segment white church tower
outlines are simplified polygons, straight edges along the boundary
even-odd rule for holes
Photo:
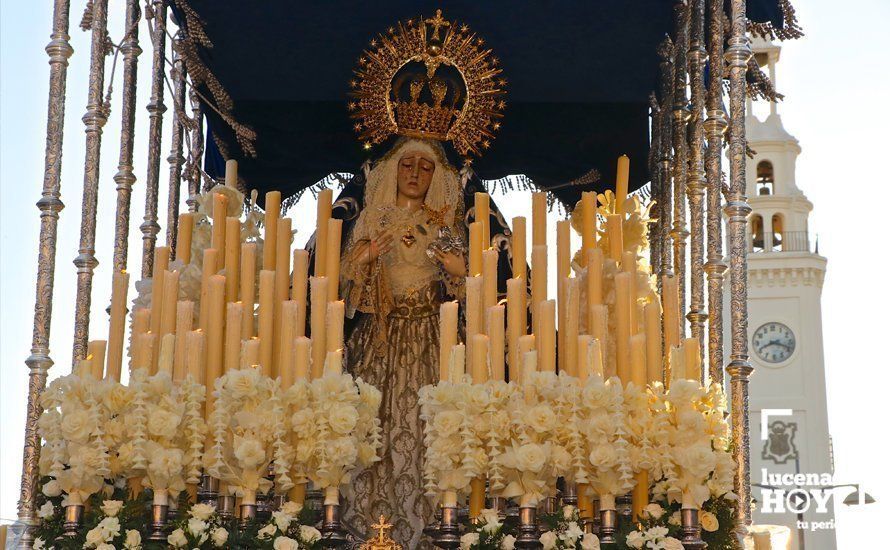
[[[756,501],[754,519],[756,524],[784,525],[791,529],[790,549],[828,550],[836,548],[831,502],[823,513],[818,513],[815,501],[792,497],[788,499],[797,508],[779,514],[777,500],[797,489],[814,489],[808,483],[760,487],[772,483],[762,474],[832,474],[833,470],[827,411],[822,324],[821,295],[827,260],[818,254],[818,244],[809,233],[808,219],[813,206],[795,181],[795,164],[801,148],[797,140],[785,130],[775,103],[770,103],[768,116],[762,121],[752,113],[749,105],[746,127],[749,147],[756,152],[747,162],[747,194],[752,211],[748,227],[748,276],[750,360],[755,369],[750,384],[751,469],[752,493]],[[771,80],[775,83],[780,46],[760,40],[754,40],[755,56],[762,67],[768,67]],[[787,548],[774,539],[772,548]],[[823,528],[812,530],[819,523]]]

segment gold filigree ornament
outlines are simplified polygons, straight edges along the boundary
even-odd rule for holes
[[[388,533],[392,526],[386,522],[385,517],[380,515],[379,522],[370,526],[378,532],[375,537],[361,545],[360,550],[402,550],[402,546],[391,539]]]
[[[504,99],[506,82],[501,76],[502,70],[490,49],[484,47],[485,42],[465,25],[444,18],[438,9],[435,17],[412,19],[399,23],[373,40],[358,61],[354,79],[350,82],[352,98],[348,106],[352,118],[356,120],[354,127],[366,149],[380,143],[395,134],[451,142],[458,153],[464,156],[477,156],[490,145],[506,104]]]

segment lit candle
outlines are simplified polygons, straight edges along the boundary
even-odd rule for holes
[[[526,297],[526,285],[525,280],[519,277],[515,277],[507,281],[507,331],[508,339],[507,343],[508,353],[508,363],[512,373],[519,375],[519,363],[518,346],[519,338],[526,333],[527,314]]]
[[[629,181],[629,158],[625,155],[621,155],[618,159],[617,167],[616,188],[616,208],[615,212],[623,217],[624,213],[624,204],[627,198]]]
[[[332,301],[327,303],[326,322],[326,350],[329,352],[344,348],[344,331],[345,303],[342,301]]]
[[[225,257],[224,261],[226,278],[227,283],[226,288],[226,302],[232,302],[238,301],[240,261],[241,241],[241,224],[239,218],[235,217],[226,217]]]
[[[609,257],[617,262],[621,259],[623,252],[623,237],[622,216],[616,214],[612,215],[608,215],[606,220],[609,243]]]
[[[592,306],[590,311],[591,319],[590,335],[598,342],[604,352],[608,341],[607,339],[608,329],[608,310],[605,304]],[[604,364],[603,362],[604,369],[603,376],[607,378],[616,374],[615,363]]]
[[[113,274],[107,356],[107,363],[106,372],[110,380],[119,381],[121,375],[126,315],[126,307],[129,279],[129,275],[125,270]]]
[[[172,376],[173,366],[173,359],[175,343],[175,335],[171,333],[161,336],[158,364],[158,372],[166,372]]]
[[[295,336],[305,336],[306,330],[306,312],[308,292],[308,277],[309,255],[308,251],[303,249],[293,251],[293,270],[291,299],[296,303],[295,332]]]
[[[243,369],[260,366],[260,341],[258,337],[253,337],[248,340],[242,341],[241,360],[241,368]]]
[[[241,251],[240,258],[241,262],[240,287],[240,300],[243,306],[241,327],[242,331],[241,340],[246,340],[255,335],[254,307],[256,303],[256,253],[257,247],[256,243],[244,243],[241,247]]]
[[[511,243],[512,251],[512,273],[513,277],[519,277],[525,280],[526,278],[527,261],[526,254],[526,218],[521,216],[512,218],[512,239]]]
[[[233,159],[226,160],[225,169],[225,186],[233,189],[237,189],[238,175],[238,165],[237,160]]]
[[[186,369],[188,374],[192,377],[193,381],[200,384],[204,383],[204,375],[205,370],[204,359],[204,333],[199,329],[197,330],[189,331],[186,338]]]
[[[258,334],[260,342],[260,364],[264,375],[272,377],[274,372],[273,361],[273,354],[274,344],[273,340],[274,324],[274,306],[275,272],[265,269],[260,271],[258,319]]]
[[[325,275],[329,279],[328,289],[328,300],[333,301],[337,300],[339,296],[340,262],[342,230],[343,220],[332,218],[327,221],[328,223],[326,268]]]
[[[88,342],[88,357],[90,357],[91,365],[91,373],[96,380],[102,380],[104,375],[104,371],[107,341],[103,340],[94,340]]]
[[[193,233],[195,221],[195,213],[191,212],[179,214],[179,219],[177,229],[176,252],[175,256],[177,260],[181,260],[186,266],[191,262],[191,248],[193,237]]]
[[[223,374],[223,352],[225,305],[225,277],[221,275],[213,275],[210,280],[208,295],[209,306],[208,313],[208,324],[206,342],[206,374],[205,378],[207,390],[207,402],[211,403],[214,381]]]
[[[281,201],[281,193],[277,191],[266,192],[264,214],[264,225],[265,231],[264,235],[263,264],[263,269],[268,270],[274,270],[276,266],[277,240],[278,221],[280,217]]]
[[[311,355],[311,347],[312,345],[310,337],[301,336],[294,339],[294,377],[295,381],[307,380],[309,376]]]
[[[586,253],[590,250],[596,247],[596,192],[582,192],[581,208],[582,220],[582,250]]]
[[[518,383],[523,383],[525,371],[524,372],[523,362],[528,354],[535,356],[535,363],[536,361],[536,337],[531,333],[530,335],[524,335],[519,337],[518,352],[518,357],[519,365],[516,366],[515,378]],[[511,374],[511,380],[513,377],[511,372]]]
[[[211,248],[217,250],[220,254],[224,254],[225,250],[226,234],[226,221],[228,206],[228,200],[226,196],[218,193],[213,194],[212,217]],[[224,255],[217,258],[216,268],[217,272],[225,266]]]
[[[177,304],[176,327],[176,340],[174,356],[173,379],[177,381],[184,379],[187,369],[186,356],[187,358],[188,336],[193,327],[194,307],[194,302],[190,301],[179,301]]]
[[[138,335],[135,340],[136,348],[133,357],[133,369],[144,369],[151,375],[152,358],[154,347],[154,343],[157,336],[149,331]]]
[[[481,222],[473,222],[469,224],[469,256],[468,265],[469,271],[468,276],[474,276],[481,275],[483,267],[483,255],[482,226]]]
[[[701,365],[702,365],[700,344],[697,338],[692,337],[683,339],[683,346],[685,369],[685,378],[701,382],[702,378],[702,374]]]
[[[163,301],[164,273],[169,267],[170,247],[156,247],[152,275],[152,299],[150,325],[150,329],[153,333],[158,334],[160,330]]]
[[[327,237],[329,224],[328,221],[331,217],[332,209],[333,191],[330,189],[325,189],[318,193],[315,247],[315,258],[314,273],[315,277],[322,277],[326,275],[326,269],[328,242]]]
[[[199,327],[206,332],[208,320],[208,309],[209,305],[208,296],[210,278],[217,273],[216,264],[217,266],[217,250],[211,248],[204,250],[202,262],[202,273],[199,308]]]
[[[179,271],[164,271],[164,283],[161,310],[161,320],[159,328],[160,337],[175,332],[176,314],[176,310],[179,292]]]
[[[448,366],[452,348],[457,342],[458,304],[456,301],[443,302],[440,306],[440,343],[439,366],[440,381],[447,381],[449,376]]]
[[[593,340],[590,335],[579,335],[577,338],[578,362],[577,375],[581,384],[591,375],[591,359],[589,351],[590,345]]]
[[[554,300],[545,300],[539,304],[539,313],[541,316],[541,322],[537,345],[538,349],[538,361],[540,365],[540,370],[546,372],[555,372],[556,368],[556,329],[555,325],[556,309],[556,304]]]
[[[638,388],[645,388],[647,376],[646,353],[646,338],[644,334],[637,334],[631,336],[629,340],[630,354],[631,374],[630,381],[634,383]]]
[[[540,319],[539,308],[541,303],[547,299],[547,245],[535,245],[532,249],[531,282],[531,304],[533,327],[532,333],[536,333],[540,327]]]
[[[457,344],[452,347],[449,362],[449,378],[452,383],[460,383],[465,373],[465,369],[466,347],[462,344]]]
[[[483,334],[475,334],[472,338],[471,375],[474,384],[481,384],[485,382],[489,379],[488,364],[488,353],[489,337]]]
[[[494,249],[488,249],[483,252],[483,299],[482,306],[484,311],[498,303],[498,275],[497,271],[498,261],[498,251]]]
[[[326,302],[328,281],[326,277],[312,277],[310,281],[311,303],[310,316],[311,314],[310,325],[312,342],[311,365],[312,378],[322,377],[326,351],[325,337],[326,333]]]
[[[630,383],[630,357],[629,353],[630,323],[630,287],[631,283],[630,274],[622,272],[614,276],[616,297],[615,310],[615,346],[617,375],[624,384]]]
[[[226,304],[226,320],[225,331],[224,358],[225,372],[229,372],[238,369],[240,365],[241,343],[241,322],[243,315],[243,305],[239,302],[230,302]]]
[[[547,222],[546,218],[547,210],[547,197],[545,192],[536,192],[532,194],[532,214],[533,236],[532,241],[533,247],[546,245],[546,230]]]
[[[294,357],[295,325],[297,306],[296,302],[289,300],[282,303],[281,310],[281,327],[279,357],[278,363],[281,380],[282,388],[287,389],[292,385],[295,379],[294,366]]]
[[[490,198],[488,194],[483,192],[476,192],[474,197],[475,201],[475,214],[474,221],[481,222],[482,226],[482,246],[484,250],[491,247],[490,228]]]
[[[654,300],[646,305],[644,309],[646,344],[646,348],[647,382],[652,383],[658,381],[662,381],[662,347],[661,312],[659,302]]]
[[[487,328],[486,332],[489,338],[489,353],[490,374],[491,378],[496,381],[505,381],[504,351],[505,321],[505,309],[503,305],[496,305],[488,308],[487,323]]]
[[[565,362],[564,367],[567,374],[571,376],[579,376],[578,357],[579,353],[578,344],[579,327],[580,305],[580,297],[579,280],[576,278],[564,278],[564,284],[566,288],[565,293],[567,301],[567,310],[565,313],[565,334],[563,342],[565,350]]]

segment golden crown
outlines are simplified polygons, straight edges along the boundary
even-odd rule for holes
[[[484,41],[466,26],[444,18],[438,9],[435,17],[412,19],[402,22],[374,38],[359,60],[356,76],[350,83],[353,98],[349,103],[350,114],[356,121],[354,128],[367,149],[396,134],[451,142],[461,155],[477,155],[489,146],[506,104],[503,98],[506,81],[502,77],[497,58],[484,45]]]

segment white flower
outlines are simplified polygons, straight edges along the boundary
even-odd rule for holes
[[[40,508],[37,513],[38,517],[42,519],[49,519],[54,515],[55,511],[55,507],[51,501],[47,501]]]
[[[209,519],[215,512],[215,507],[209,504],[202,503],[198,503],[193,505],[189,511],[189,515],[194,518],[205,521]]]
[[[557,544],[558,538],[556,534],[552,531],[547,531],[541,535],[539,540],[542,544],[543,550],[551,550],[555,549]]]
[[[61,495],[62,490],[57,480],[54,479],[49,481],[44,485],[42,490],[44,495],[48,497],[56,497]]]
[[[358,420],[358,413],[353,406],[339,403],[331,408],[328,418],[328,422],[332,430],[337,433],[343,435],[349,434],[355,427]]]
[[[95,547],[104,542],[104,535],[102,529],[98,526],[87,532],[85,539],[85,547]]]
[[[699,516],[702,529],[708,532],[712,532],[716,531],[719,527],[719,522],[715,514],[707,511],[701,511]]]
[[[33,546],[32,545],[33,550],[43,550],[45,547],[45,542],[42,538],[38,537],[34,539]]]
[[[272,515],[273,520],[279,530],[283,532],[286,532],[290,524],[294,518],[290,515],[282,511],[274,511]]]
[[[121,528],[119,519],[115,517],[107,517],[100,522],[97,526],[97,528],[102,530],[103,538],[106,541],[110,540],[116,537],[120,534],[120,528]]]
[[[242,437],[235,435],[233,441],[234,454],[236,458],[245,469],[254,469],[264,461],[266,456],[265,450],[262,445],[257,439]],[[232,371],[236,373],[241,371]]]
[[[526,414],[526,423],[539,433],[543,433],[553,429],[556,423],[556,416],[550,407],[544,404],[540,404],[530,408]]]
[[[639,549],[644,547],[643,546],[646,541],[644,534],[639,531],[632,531],[626,538],[626,544],[631,547]]]
[[[276,538],[273,544],[273,550],[298,550],[299,546],[297,541],[288,537],[283,536]]]
[[[63,414],[61,426],[62,434],[66,440],[75,442],[84,443],[86,442],[93,428],[89,412],[83,409],[67,411],[67,414]]]
[[[170,534],[167,538],[167,542],[176,548],[180,548],[186,546],[188,543],[187,539],[182,529],[178,528]]]
[[[116,550],[115,546],[111,544],[104,543],[99,545],[96,548],[96,550]]]
[[[352,439],[348,437],[340,437],[328,442],[326,451],[329,458],[336,464],[350,465],[355,462],[357,455],[357,449]]]
[[[293,517],[295,517],[299,515],[303,508],[303,505],[292,501],[289,501],[281,505],[280,510],[281,511]]]
[[[460,412],[452,410],[448,410],[437,413],[433,420],[433,426],[440,437],[446,437],[457,432],[460,427],[463,418]]]
[[[167,439],[171,439],[175,437],[181,419],[180,415],[174,413],[163,409],[159,407],[154,407],[152,412],[148,418],[147,427],[150,435]]]
[[[670,517],[668,519],[668,524],[676,526],[680,526],[682,522],[681,517],[681,515],[679,511],[675,511],[677,512],[672,513]]]
[[[684,550],[684,547],[681,541],[675,538],[671,537],[667,537],[661,541],[660,546],[661,550]]]
[[[574,545],[574,542],[584,534],[576,522],[573,521],[568,523],[568,525],[564,533],[560,535],[560,539],[570,544],[570,545]]]
[[[480,511],[479,517],[482,523],[483,523],[482,530],[488,532],[493,532],[502,526],[501,525],[498,515],[497,510],[493,509],[484,509]]]
[[[261,541],[272,537],[277,531],[277,527],[273,524],[269,524],[258,531],[258,537]]]
[[[656,520],[660,519],[665,512],[662,506],[657,503],[649,503],[643,510],[643,514],[647,517]]]
[[[563,506],[563,519],[567,521],[572,520],[577,510],[576,506],[569,505]]]
[[[512,535],[507,535],[502,539],[500,549],[503,550],[514,550],[515,546],[516,538]]]
[[[591,533],[585,533],[581,541],[581,550],[600,550],[600,542],[597,536]]]
[[[227,530],[221,527],[218,527],[211,532],[211,540],[215,547],[222,547],[227,542],[229,534]]]
[[[187,530],[193,535],[197,537],[203,534],[206,529],[207,529],[208,525],[205,521],[195,518],[190,518],[187,523]]]
[[[114,517],[118,515],[123,506],[123,502],[119,500],[104,500],[101,506],[101,509],[104,514],[109,517]]]
[[[300,538],[304,541],[308,543],[312,543],[320,539],[321,535],[320,531],[312,526],[302,525],[300,528]]]
[[[478,543],[479,539],[479,533],[470,532],[463,535],[460,539],[460,546],[461,550],[469,550],[474,544]]]
[[[126,537],[124,543],[124,548],[127,550],[135,550],[140,548],[142,540],[139,530],[131,529],[126,531]]]
[[[519,447],[516,452],[517,468],[522,471],[538,473],[541,470],[547,458],[543,446],[532,443],[528,443]]]
[[[667,536],[668,532],[668,528],[661,526],[655,526],[645,531],[645,537],[650,540],[656,540]]]

